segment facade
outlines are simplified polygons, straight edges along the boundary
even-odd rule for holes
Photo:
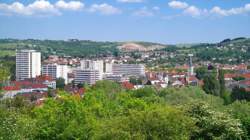
[[[144,65],[140,64],[112,64],[112,73],[115,75],[119,75],[134,76],[145,76],[145,69]]]
[[[96,81],[101,80],[100,77],[100,72],[98,70],[84,69],[79,69],[81,70],[76,70],[75,73],[75,78],[74,80],[75,84],[86,83],[90,85],[92,85],[96,83]]]
[[[129,81],[129,78],[128,77],[124,77],[121,75],[119,75],[108,74],[104,75],[104,78],[102,79],[107,80],[118,82],[121,83],[122,82]]]
[[[112,63],[105,63],[105,73],[111,74],[112,72]]]
[[[45,64],[47,65],[43,65],[42,68],[42,75],[44,75],[51,76],[53,80],[56,80],[57,78],[61,78],[65,79],[65,84],[69,83],[68,82],[68,77],[69,69],[67,65],[50,64],[49,64]]]
[[[81,63],[81,69],[84,70],[97,70],[99,73],[100,79],[102,79],[104,71],[104,61],[102,60],[95,60],[97,61],[91,60],[82,60]]]
[[[18,81],[23,80],[29,78],[35,78],[37,76],[41,75],[41,53],[34,50],[17,50],[16,53],[16,80]]]

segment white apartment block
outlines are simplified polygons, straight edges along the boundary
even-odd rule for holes
[[[145,76],[145,66],[142,64],[112,64],[112,73],[115,75],[119,75],[134,76]]]
[[[50,64],[49,64],[46,64],[42,66],[42,75],[46,75],[51,76],[53,80],[56,80],[58,78],[63,78],[65,80],[65,84],[69,83],[68,82],[68,74],[70,69],[69,68],[67,65]]]
[[[97,70],[99,73],[100,79],[102,79],[104,71],[104,61],[102,60],[95,60],[97,61],[91,60],[82,60],[81,63],[81,69],[84,70]]]
[[[112,64],[114,63],[105,63],[105,73],[111,74],[112,72]]]
[[[78,69],[80,70],[76,70],[75,73],[75,80],[74,78],[75,84],[86,83],[90,85],[92,85],[96,83],[96,81],[101,80],[100,78],[100,74],[99,76],[100,72],[98,70],[88,69]]]
[[[35,78],[37,76],[41,75],[41,53],[34,50],[17,50],[16,53],[16,79],[17,81],[22,80],[29,78]]]

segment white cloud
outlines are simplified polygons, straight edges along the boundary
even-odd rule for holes
[[[246,11],[250,11],[250,3],[245,5],[245,9]]]
[[[142,8],[137,11],[135,11],[133,15],[138,16],[147,17],[154,16],[154,13],[151,11],[146,8],[148,7],[144,7]]]
[[[84,5],[82,2],[78,1],[72,1],[66,2],[62,0],[59,0],[59,1],[55,3],[55,5],[58,9],[71,10],[75,11],[83,9]]]
[[[172,1],[168,3],[169,7],[176,9],[184,9],[188,7],[189,5],[185,2],[178,1],[174,0],[175,1]]]
[[[44,0],[37,0],[32,3],[26,6],[19,2],[15,2],[11,4],[8,4],[0,3],[0,11],[5,12],[3,13],[11,15],[16,14],[29,16],[32,15],[37,15],[41,16],[46,15],[60,15],[60,13],[55,7],[55,6],[48,1]]]
[[[89,11],[92,12],[98,12],[104,15],[108,15],[119,14],[121,13],[121,10],[115,7],[114,7],[111,5],[104,3],[102,4],[94,4],[90,7]]]
[[[30,4],[26,7],[27,9],[28,10],[34,14],[60,14],[60,12],[56,9],[54,5],[52,5],[49,1],[43,0],[38,0],[34,2],[35,3]]]
[[[169,7],[176,9],[183,9],[183,13],[186,15],[189,15],[193,17],[206,16],[225,16],[237,15],[246,13],[250,12],[250,3],[245,5],[244,7],[232,8],[227,10],[220,7],[216,6],[209,10],[205,9],[201,9],[193,5],[191,6],[187,3],[186,2],[178,1],[175,0],[168,3]]]
[[[220,16],[226,16],[237,15],[246,13],[250,11],[250,4],[246,4],[244,7],[234,8],[228,9],[230,10],[223,9],[217,6],[213,7],[210,11],[211,14],[214,14]]]
[[[184,10],[184,14],[191,15],[192,17],[196,17],[201,15],[201,10],[198,8],[194,6],[189,6],[188,8]]]
[[[127,3],[140,3],[144,1],[142,0],[117,0],[118,2]]]

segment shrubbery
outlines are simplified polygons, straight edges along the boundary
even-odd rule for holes
[[[164,89],[160,91],[150,87],[132,91],[123,90],[118,84],[107,81],[100,81],[94,87],[89,87],[83,98],[76,96],[71,96],[64,92],[60,93],[60,97],[55,98],[48,98],[42,106],[35,107],[21,99],[1,100],[0,109],[0,139],[8,140],[9,139],[88,139],[169,139],[173,140],[192,139],[245,139],[249,138],[250,114],[249,107],[249,102],[236,102],[230,105],[223,105],[223,100],[219,97],[205,94],[200,88],[188,87],[176,89],[172,88]]]

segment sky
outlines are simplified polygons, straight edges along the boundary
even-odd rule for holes
[[[102,41],[144,41],[170,44],[187,43],[201,43],[218,42],[226,38],[245,37],[250,37],[250,0],[0,0],[0,38],[33,39],[44,39],[59,40],[76,39]]]

